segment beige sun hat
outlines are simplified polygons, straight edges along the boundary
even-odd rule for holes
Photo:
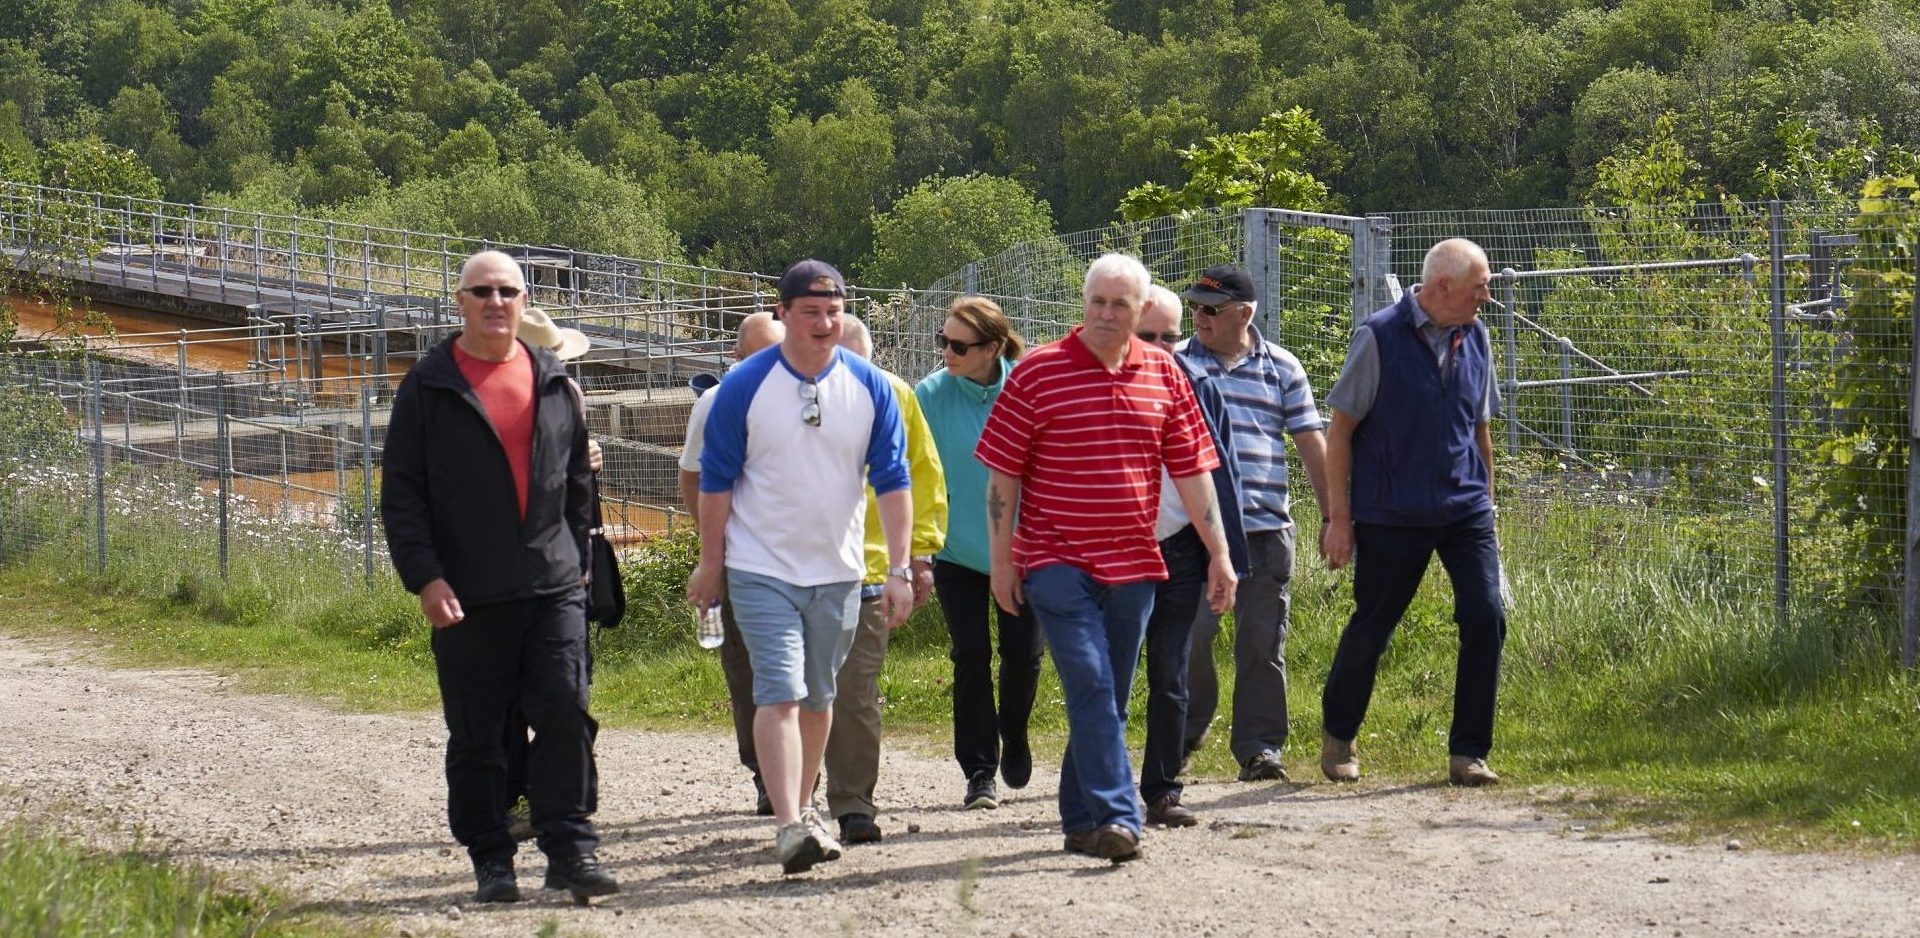
[[[529,307],[522,313],[518,335],[530,344],[547,348],[563,361],[574,359],[587,352],[591,344],[590,339],[580,330],[556,325],[550,317],[541,309]]]

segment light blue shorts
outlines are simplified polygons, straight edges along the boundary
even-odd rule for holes
[[[818,712],[830,711],[835,697],[837,675],[851,648],[858,622],[858,580],[803,588],[776,578],[729,568],[726,572],[729,600],[753,669],[753,700],[759,706],[798,701],[807,710]]]

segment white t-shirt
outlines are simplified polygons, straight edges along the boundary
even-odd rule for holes
[[[878,367],[840,349],[818,375],[802,376],[787,363],[777,345],[752,356],[728,373],[718,388],[704,396],[714,399],[705,426],[699,463],[702,493],[732,492],[726,532],[726,566],[804,587],[860,580],[864,577],[865,486],[870,483],[879,496],[907,488],[910,483],[903,422],[895,392]],[[820,407],[817,424],[803,420],[809,396]]]

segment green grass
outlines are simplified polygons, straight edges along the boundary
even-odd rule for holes
[[[1668,825],[1677,836],[1737,835],[1759,843],[1911,851],[1920,835],[1920,752],[1910,735],[1920,711],[1920,683],[1898,667],[1886,616],[1801,610],[1780,630],[1739,567],[1756,533],[1740,525],[1703,522],[1669,533],[1631,508],[1562,506],[1551,513],[1503,514],[1516,597],[1506,654],[1494,764],[1513,786],[1594,816]],[[136,550],[120,549],[105,576],[73,563],[71,550],[13,551],[0,569],[0,621],[17,635],[86,635],[126,664],[197,664],[231,672],[253,689],[313,695],[358,710],[432,709],[438,704],[425,626],[412,599],[383,570],[371,586],[338,574],[338,557],[238,553],[226,585],[205,569],[206,547],[148,525]],[[729,724],[717,655],[697,649],[679,592],[692,559],[689,540],[661,542],[628,559],[630,623],[596,635],[595,711],[608,725],[719,729]],[[1449,590],[1436,563],[1388,652],[1360,747],[1370,779],[1430,783],[1444,776],[1455,645]],[[1324,571],[1309,546],[1297,560],[1289,657],[1294,738],[1285,757],[1296,779],[1317,779],[1318,695],[1351,601],[1349,575]],[[944,627],[930,607],[896,633],[882,681],[891,741],[940,757],[948,750],[950,673]],[[1057,756],[1066,725],[1051,667],[1044,674],[1033,726],[1041,758]],[[1223,712],[1195,767],[1205,777],[1231,778]],[[1214,646],[1224,700],[1230,699],[1230,626]]]
[[[137,851],[95,851],[34,832],[18,821],[0,826],[0,935],[87,938],[102,935],[165,938],[177,936],[296,936],[345,934],[331,924],[284,915],[280,899],[267,891],[225,892],[205,871],[174,866],[164,858]]]

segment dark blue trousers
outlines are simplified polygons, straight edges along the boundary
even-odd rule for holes
[[[1437,553],[1453,587],[1459,640],[1449,754],[1483,759],[1492,747],[1494,716],[1506,622],[1499,594],[1499,552],[1491,510],[1448,525],[1416,527],[1355,523],[1354,585],[1355,609],[1340,639],[1323,694],[1324,731],[1340,740],[1356,739],[1373,692],[1379,661],[1419,586],[1432,556]]]
[[[1191,524],[1159,543],[1169,578],[1157,584],[1145,636],[1145,663],[1147,686],[1145,743],[1140,775],[1140,794],[1148,806],[1165,796],[1182,792],[1178,769],[1187,749],[1185,743],[1189,701],[1188,673],[1193,629],[1204,604],[1210,555]]]

